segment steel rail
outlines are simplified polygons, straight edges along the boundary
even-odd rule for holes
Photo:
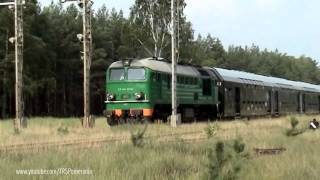
[[[57,148],[73,146],[78,146],[89,147],[98,146],[111,143],[126,143],[130,141],[130,136],[122,137],[124,136],[120,137],[109,137],[101,138],[81,139],[77,139],[62,141],[54,141],[48,142],[32,143],[16,144],[4,145],[0,146],[0,152],[18,152],[26,150],[37,150],[46,149]],[[200,135],[205,133],[202,131],[193,131],[191,132],[177,133],[173,133],[161,135],[150,135],[145,137],[145,139],[156,139],[160,141],[160,143],[163,139],[165,142],[169,141],[176,141],[176,138],[180,136],[187,135]],[[181,138],[182,140],[187,142],[192,141],[194,140],[192,139],[205,139],[202,137],[200,138]]]

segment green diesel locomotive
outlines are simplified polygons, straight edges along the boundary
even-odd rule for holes
[[[320,86],[313,84],[302,82],[292,81],[284,79],[259,75],[245,72],[216,68],[195,66],[179,64],[177,67],[177,93],[178,111],[181,115],[183,120],[194,120],[195,117],[201,119],[214,118],[218,117],[223,118],[248,117],[262,116],[266,115],[275,116],[291,114],[311,114],[320,113]],[[131,120],[156,119],[166,120],[169,116],[171,112],[171,63],[164,60],[153,58],[145,58],[147,59],[118,61],[111,64],[107,72],[107,82],[106,113],[109,124],[116,124]]]
[[[147,59],[126,60],[114,62],[109,67],[106,74],[106,111],[105,111],[109,124],[114,124],[123,123],[129,121],[136,121],[161,119],[166,120],[169,116],[171,112],[171,63],[162,59],[152,58],[145,58]],[[216,113],[216,107],[218,100],[216,81],[214,73],[208,69],[200,67],[179,64],[177,67],[177,93],[178,111],[184,120],[191,119],[195,117],[212,116]]]

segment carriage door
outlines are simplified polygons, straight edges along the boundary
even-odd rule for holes
[[[240,108],[241,101],[240,96],[241,92],[240,94],[240,89],[241,88],[237,87],[235,89],[235,111],[236,115],[240,115],[241,106]]]
[[[268,100],[267,98],[268,102],[268,107],[267,112],[272,114],[271,110],[272,106],[271,107],[272,103],[272,92],[270,89],[268,92]]]
[[[305,98],[305,94],[302,94],[302,112],[305,113],[306,109]]]
[[[300,99],[301,93],[298,93],[297,96],[297,112],[301,113],[301,103]]]
[[[318,96],[318,101],[319,113],[320,111],[320,96]]]
[[[274,109],[275,107],[274,112],[275,114],[279,114],[279,96],[278,91],[275,91],[274,97],[275,95],[275,100]]]

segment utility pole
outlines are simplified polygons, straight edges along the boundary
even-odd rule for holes
[[[84,115],[83,119],[82,124],[84,128],[92,127],[93,125],[93,120],[91,116],[90,115],[90,70],[92,58],[92,41],[91,20],[91,8],[93,4],[93,1],[89,0],[79,0],[81,1],[77,1],[79,6],[82,10],[83,22],[83,33],[81,34],[77,34],[77,37],[82,44],[83,42],[83,52],[81,52],[81,57],[83,60],[84,65],[83,68],[84,76],[83,83],[84,93],[83,91],[84,99]],[[61,4],[62,3],[69,1],[76,1],[74,0],[60,0]]]
[[[92,122],[91,123],[90,108],[90,70],[92,58],[92,42],[91,21],[91,10],[92,2],[90,6],[90,1],[84,0],[83,1],[83,45],[84,59],[83,57],[84,65],[84,113],[83,126],[87,128],[88,127],[89,127]]]
[[[16,103],[15,101],[16,109],[16,117],[14,120],[14,128],[16,132],[19,132],[21,128],[21,124],[26,125],[25,119],[23,117],[23,111],[22,90],[23,82],[22,84],[23,60],[23,9],[25,2],[24,0],[15,0],[15,2],[10,2],[0,3],[0,6],[8,6],[9,9],[14,9],[14,14],[15,23],[14,21],[15,31],[15,37],[13,38],[9,38],[10,43],[15,43],[15,81],[16,79],[15,86],[15,97]]]
[[[22,84],[23,60],[23,10],[23,0],[16,0],[15,7],[15,62],[16,92],[16,120],[15,129],[19,130],[21,128],[21,124],[25,125],[27,123],[22,121],[25,119],[23,117],[23,109],[22,94],[22,90],[23,82]]]
[[[176,34],[175,36],[176,30],[176,26],[175,17],[176,13],[175,4],[175,0],[171,0],[171,27],[172,25],[171,30],[172,30],[171,35],[171,41],[172,53],[172,60],[171,58],[172,64],[172,104],[172,110],[171,121],[171,125],[172,127],[176,127],[177,125],[177,106],[176,87],[176,79],[177,81],[176,72],[176,59],[175,55],[176,45]]]

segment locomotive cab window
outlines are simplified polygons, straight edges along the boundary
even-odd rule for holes
[[[203,82],[202,87],[203,95],[206,96],[210,96],[212,95],[211,90],[211,80],[209,79],[202,79],[202,84]]]
[[[128,71],[128,80],[144,80],[145,78],[145,69],[143,68],[129,68]]]
[[[112,80],[116,80],[114,81],[120,80],[124,80],[125,78],[125,73],[124,69],[111,69],[110,72],[110,78],[108,79]]]

